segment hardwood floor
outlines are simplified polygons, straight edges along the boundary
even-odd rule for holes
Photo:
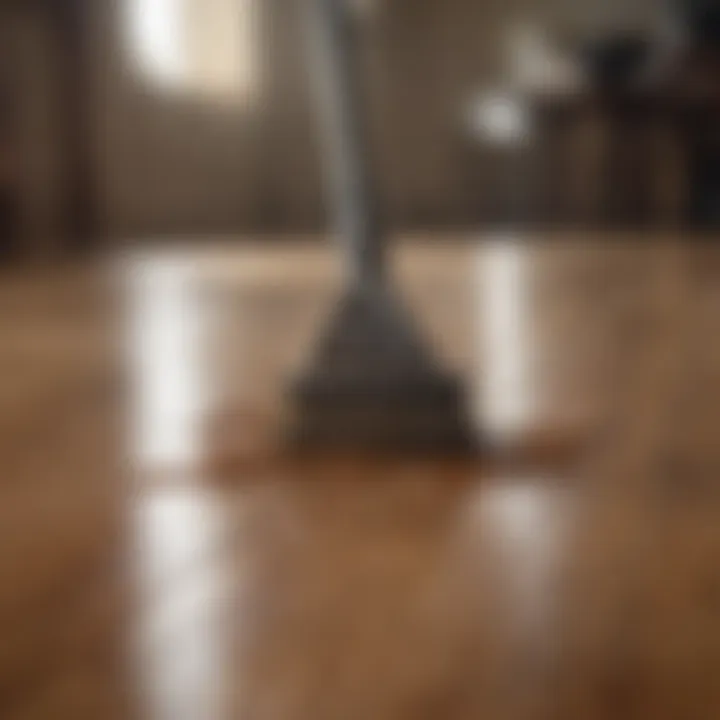
[[[401,289],[442,358],[465,373],[484,432],[510,436],[560,427],[584,429],[582,451],[569,462],[522,464],[411,458],[290,458],[275,442],[283,417],[283,385],[306,355],[339,285],[334,256],[320,245],[208,248],[137,254],[99,267],[8,273],[0,290],[0,719],[214,719],[460,718],[588,720],[712,718],[720,708],[720,250],[673,240],[606,243],[599,239],[471,243],[433,238],[399,245],[394,262]]]

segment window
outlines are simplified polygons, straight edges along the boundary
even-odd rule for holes
[[[256,38],[254,11],[256,0],[126,0],[129,48],[136,69],[146,81],[165,89],[216,97],[220,99],[247,99],[253,92],[256,82],[256,67],[254,49]]]

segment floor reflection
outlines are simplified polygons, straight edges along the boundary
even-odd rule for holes
[[[557,595],[557,583],[567,551],[567,544],[572,527],[573,509],[571,492],[555,479],[544,477],[521,478],[523,477],[489,479],[479,485],[472,500],[468,505],[472,531],[478,545],[490,551],[490,562],[498,571],[499,592],[508,613],[512,616],[515,632],[529,639],[548,641],[547,633],[552,632],[558,611],[555,602]]]
[[[160,466],[186,466],[198,460],[202,450],[200,422],[207,399],[207,373],[204,366],[203,335],[206,328],[195,291],[193,264],[191,260],[141,259],[130,262],[128,286],[130,356],[132,361],[133,385],[131,416],[131,455],[138,465],[145,468]]]
[[[140,716],[172,720],[210,720],[226,716],[224,706],[231,647],[229,612],[238,573],[225,546],[231,529],[227,499],[208,489],[194,470],[204,451],[202,425],[209,401],[211,374],[205,361],[209,324],[206,310],[199,301],[197,268],[191,258],[134,256],[126,267],[128,337],[132,384],[130,418],[129,453],[135,471],[132,498],[132,565],[139,602],[133,657],[140,697]],[[158,469],[171,470],[174,475],[163,486],[148,483],[148,472]]]
[[[142,700],[149,717],[176,720],[211,720],[224,716],[222,707],[226,673],[230,665],[231,639],[229,635],[228,613],[232,601],[235,570],[223,548],[229,529],[227,506],[220,497],[196,488],[154,490],[140,495],[135,509],[135,565],[142,611],[139,617],[136,652]]]
[[[482,246],[475,253],[475,286],[477,294],[477,315],[482,328],[479,338],[482,371],[479,404],[485,429],[506,439],[520,432],[529,419],[533,403],[528,353],[531,349],[527,301],[525,294],[527,283],[527,248],[511,239],[499,239]]]

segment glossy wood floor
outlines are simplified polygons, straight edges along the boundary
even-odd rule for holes
[[[476,243],[430,238],[399,246],[395,260],[400,287],[444,360],[464,372],[485,433],[512,434],[562,427],[583,429],[583,449],[570,463],[527,464],[412,459],[292,459],[281,454],[274,439],[283,417],[283,382],[302,361],[339,285],[332,254],[318,244],[226,247],[130,255],[100,266],[6,273],[0,286],[0,715],[3,720],[128,718],[290,720],[491,718],[495,720],[709,719],[720,711],[720,251],[667,239],[602,243],[603,238],[522,243],[512,240]]]

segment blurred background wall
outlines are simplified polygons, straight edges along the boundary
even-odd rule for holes
[[[58,248],[68,222],[78,222],[95,239],[187,234],[318,230],[325,225],[320,167],[307,70],[302,20],[297,0],[234,0],[234,7],[245,15],[233,33],[223,35],[222,0],[195,3],[195,12],[215,14],[215,24],[185,17],[184,51],[194,55],[199,66],[185,72],[185,79],[159,77],[173,51],[165,29],[166,55],[153,70],[137,45],[143,33],[162,32],[137,25],[138,0],[31,0],[0,5],[6,71],[11,75],[13,117],[4,144],[15,149],[14,168],[19,181],[25,243],[39,253]],[[503,87],[511,73],[513,29],[531,26],[562,36],[606,24],[650,26],[657,22],[658,4],[650,0],[535,0],[356,0],[362,21],[364,61],[370,101],[373,147],[388,221],[395,228],[464,227],[482,222],[494,181],[492,154],[468,129],[468,109],[477,96]],[[227,74],[230,63],[241,69]]]

